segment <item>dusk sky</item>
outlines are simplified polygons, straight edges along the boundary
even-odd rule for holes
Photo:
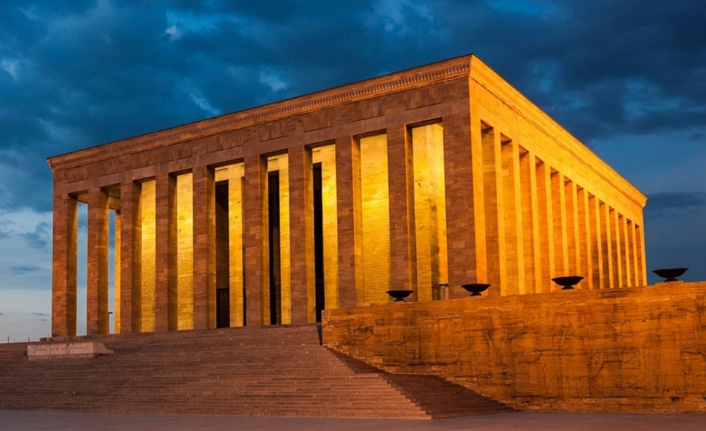
[[[648,270],[676,266],[689,266],[685,281],[706,280],[706,25],[706,2],[679,0],[556,0],[433,0],[321,1],[269,0],[231,1],[3,0],[0,4],[0,342],[46,336],[50,332],[51,286],[52,175],[46,162],[47,157],[469,53],[479,57],[648,196],[645,219]],[[85,301],[85,267],[79,266],[79,301]],[[85,303],[79,305],[79,332],[85,331]],[[79,260],[85,260],[85,242],[81,244]]]

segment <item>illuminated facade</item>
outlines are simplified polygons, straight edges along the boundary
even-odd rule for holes
[[[387,289],[413,289],[412,300],[429,301],[465,295],[458,286],[470,282],[491,282],[490,295],[530,294],[555,290],[550,278],[561,275],[584,275],[583,290],[646,285],[642,208],[647,198],[473,55],[465,56],[328,90],[50,158],[54,179],[53,293],[52,332],[55,337],[76,334],[78,205],[87,204],[87,334],[109,332],[109,310],[113,310],[115,332],[136,332],[312,322],[318,320],[322,309],[363,306],[388,302]],[[115,242],[115,268],[109,268],[109,243]],[[114,286],[114,305],[109,307],[110,286]]]

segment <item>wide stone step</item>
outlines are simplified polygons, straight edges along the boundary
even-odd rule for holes
[[[391,375],[347,356],[320,346],[318,328],[310,325],[288,327],[246,328],[175,332],[156,334],[134,334],[88,337],[83,339],[100,342],[116,353],[92,359],[76,359],[29,361],[25,353],[27,344],[0,346],[0,407],[4,409],[138,413],[177,413],[276,416],[401,418],[448,417],[506,411],[507,407],[434,376]]]

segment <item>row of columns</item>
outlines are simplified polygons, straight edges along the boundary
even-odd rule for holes
[[[141,178],[133,178],[129,171],[120,185],[94,185],[88,188],[87,334],[108,333],[108,259],[110,190],[120,189],[120,205],[116,208],[116,245],[116,295],[119,299],[116,332],[141,332],[141,278],[142,274],[140,200]],[[466,204],[447,206],[449,249],[449,284],[458,285],[474,280],[485,271],[482,245],[485,237],[475,224],[482,219],[482,205],[474,205],[481,198],[476,186],[482,183],[475,147],[470,145],[470,122],[467,114],[455,114],[443,118],[444,162],[446,174],[446,201]],[[361,304],[362,266],[360,257],[361,239],[360,149],[356,137],[348,136],[334,140],[337,197],[338,307],[353,307]],[[402,125],[387,129],[390,227],[390,288],[416,290],[413,168],[409,127]],[[291,319],[293,323],[312,321],[314,314],[313,282],[313,224],[311,210],[311,150],[298,142],[288,147],[291,263]],[[261,325],[266,321],[264,290],[268,275],[267,242],[267,155],[248,150],[258,146],[249,146],[240,160],[244,163],[243,234],[247,325]],[[215,229],[215,188],[214,165],[192,166],[193,184],[193,325],[194,329],[215,327],[216,282]],[[156,182],[155,284],[154,331],[177,330],[176,180],[173,172],[161,172],[151,178]],[[72,335],[76,334],[77,197],[86,190],[54,195],[54,220],[53,335]]]
[[[645,285],[644,235],[641,225],[616,209],[576,182],[538,157],[534,151],[526,149],[487,123],[481,122],[485,202],[485,215],[488,264],[488,283],[499,286],[501,295],[548,292],[557,289],[550,279],[558,276],[579,275],[585,278],[582,286],[589,289],[602,289]]]

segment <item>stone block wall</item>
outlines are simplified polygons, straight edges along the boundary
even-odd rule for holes
[[[644,287],[608,290],[580,290],[528,295],[471,298],[423,303],[400,303],[352,309],[326,310],[324,314],[323,344],[392,372],[439,375],[523,410],[542,410],[664,412],[706,412],[706,282],[691,283],[676,282]]]

